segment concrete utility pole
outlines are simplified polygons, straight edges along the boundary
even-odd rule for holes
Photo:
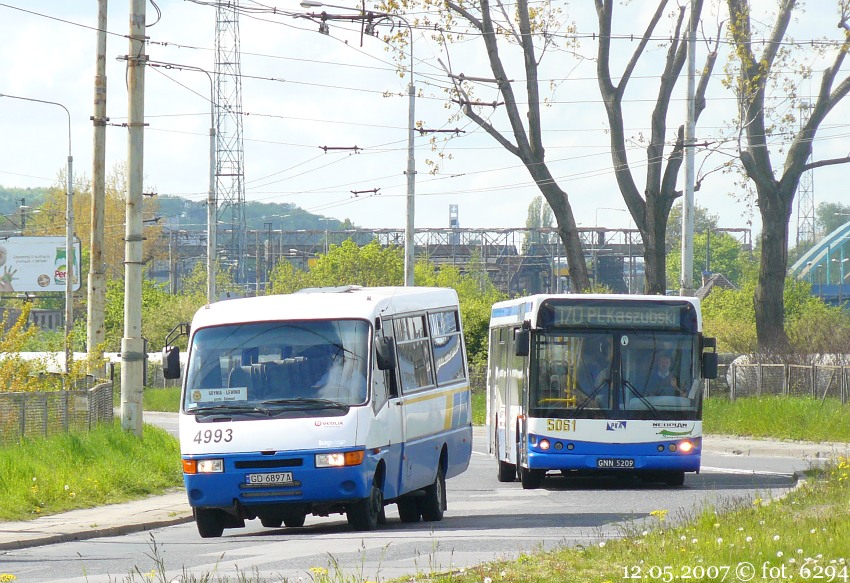
[[[106,48],[107,0],[98,0],[98,9],[96,71],[94,88],[93,145],[90,260],[90,269],[88,279],[87,350],[89,355],[105,341],[105,264],[103,260],[105,191],[105,171],[106,111],[107,84],[106,79]]]
[[[69,115],[69,151],[67,161],[66,217],[66,246],[65,301],[65,374],[71,374],[73,350],[71,339],[71,334],[73,330],[73,288],[75,273],[75,251],[73,234],[74,230],[73,185],[73,158],[71,152],[71,145],[70,114]]]
[[[145,359],[144,346],[141,329],[143,239],[142,235],[144,115],[144,81],[146,61],[145,46],[145,13],[147,0],[130,0],[130,19],[129,48],[127,60],[128,74],[128,189],[126,207],[124,333],[121,346],[121,423],[124,431],[131,431],[138,436],[142,436],[143,420],[142,396]]]
[[[683,198],[681,256],[681,281],[680,296],[693,296],[693,245],[694,223],[694,187],[695,153],[694,149],[695,103],[695,30],[696,24],[693,13],[687,33],[687,58],[688,62],[687,97],[687,119],[685,127],[685,194]]]

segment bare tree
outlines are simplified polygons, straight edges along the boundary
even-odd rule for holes
[[[651,128],[646,154],[646,174],[643,192],[638,187],[627,157],[626,139],[622,102],[633,72],[666,8],[667,0],[660,0],[653,16],[616,85],[613,80],[610,65],[613,0],[595,0],[599,24],[599,39],[597,69],[598,82],[605,106],[610,128],[611,152],[616,179],[622,196],[643,239],[647,293],[664,294],[666,289],[666,258],[665,239],[669,213],[675,199],[683,194],[676,189],[677,177],[683,161],[684,145],[684,126],[680,125],[665,160],[665,143],[667,139],[667,119],[671,96],[687,57],[687,44],[683,25],[686,10],[684,6],[679,6],[674,32],[671,36],[665,62],[659,78],[659,89],[651,119]],[[705,92],[718,55],[716,49],[709,51],[695,95],[695,122],[706,106]],[[690,29],[694,30],[702,12],[703,0],[692,0],[690,14]]]
[[[824,70],[816,100],[811,106],[809,118],[796,133],[785,153],[780,172],[775,169],[769,144],[773,130],[768,118],[772,113],[765,105],[766,92],[777,76],[773,68],[783,62],[788,49],[782,45],[796,5],[796,0],[778,0],[776,21],[759,55],[755,54],[749,0],[727,0],[730,19],[729,30],[739,67],[732,82],[738,98],[740,131],[738,155],[746,176],[753,182],[762,223],[759,275],[754,298],[758,345],[763,350],[780,350],[788,347],[788,337],[784,328],[784,286],[788,257],[789,225],[793,202],[802,174],[811,169],[850,162],[850,157],[808,162],[818,128],[832,108],[850,92],[850,75],[834,85],[850,45],[850,30],[846,0],[842,0],[839,28],[843,29],[843,42],[838,43],[832,64]]]
[[[557,41],[550,27],[557,26],[556,11],[535,5],[530,11],[528,0],[520,0],[510,5],[498,0],[491,6],[490,0],[480,0],[474,3],[446,0],[445,4],[425,2],[429,8],[436,10],[442,20],[438,35],[459,36],[452,30],[459,20],[469,26],[483,41],[491,70],[503,102],[486,104],[476,101],[471,78],[452,72],[450,61],[445,66],[453,82],[453,100],[459,104],[462,113],[476,124],[506,150],[521,160],[553,212],[559,236],[564,245],[573,286],[576,291],[588,290],[590,285],[581,241],[568,195],[559,185],[546,163],[541,124],[541,103],[538,74],[538,69],[543,53]],[[521,52],[524,69],[524,97],[515,92],[499,50],[507,47],[517,47]],[[482,113],[488,106],[503,107],[510,126],[510,132],[502,132]],[[399,5],[384,1],[383,8],[393,9]]]

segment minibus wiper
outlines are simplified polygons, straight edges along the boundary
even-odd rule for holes
[[[193,408],[186,411],[189,414],[205,414],[228,413],[261,413],[268,416],[270,413],[269,409],[252,405],[218,404],[216,405],[210,405]]]
[[[298,405],[317,406],[329,408],[334,408],[347,411],[350,407],[349,405],[339,402],[322,398],[315,398],[295,397],[293,398],[281,398],[261,401],[261,404],[266,405]]]

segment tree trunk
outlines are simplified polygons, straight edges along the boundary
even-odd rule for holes
[[[758,199],[763,223],[761,238],[761,253],[758,280],[754,297],[754,302],[758,345],[763,351],[782,351],[788,348],[789,342],[784,326],[784,286],[787,267],[787,248],[789,224],[794,192],[781,192],[781,188],[778,184],[769,192],[763,192],[759,189]]]

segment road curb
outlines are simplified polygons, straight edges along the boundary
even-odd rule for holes
[[[193,521],[193,517],[184,515],[162,520],[153,520],[145,523],[129,524],[99,528],[95,527],[90,529],[73,532],[35,534],[16,541],[0,541],[0,551],[9,550],[17,550],[60,543],[86,540],[94,538],[116,536],[135,533],[188,523]]]

